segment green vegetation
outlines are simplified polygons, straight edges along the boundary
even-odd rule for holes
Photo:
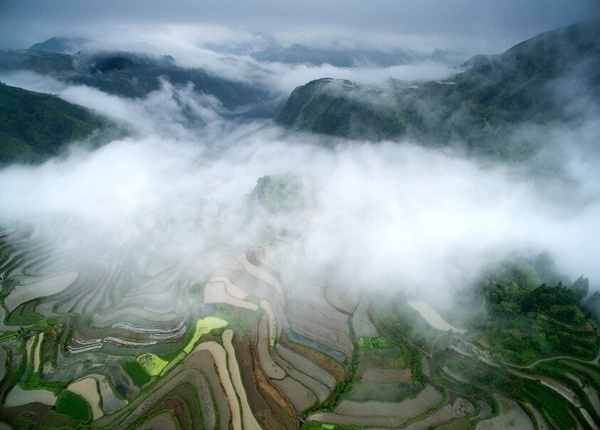
[[[57,154],[68,143],[88,138],[95,130],[107,128],[108,122],[82,107],[67,102],[55,96],[33,92],[0,84],[0,165],[16,161],[23,162],[38,162]]]
[[[462,356],[457,356],[456,353],[447,352],[439,358],[439,366],[446,366],[453,372],[469,380],[471,384],[485,387],[484,389],[497,392],[509,398],[533,405],[551,422],[556,423],[558,428],[575,428],[575,422],[569,413],[577,413],[561,396],[551,389],[534,380],[517,376],[507,369],[488,365],[480,361],[474,360],[467,360]]]
[[[131,361],[124,363],[124,369],[131,377],[135,384],[141,387],[148,383],[151,379],[150,375],[146,372],[145,368],[137,361]]]
[[[587,290],[587,279],[579,278],[569,289],[560,282],[553,286],[534,285],[545,277],[556,278],[550,274],[544,272],[533,263],[522,260],[502,262],[499,267],[489,271],[475,289],[475,294],[483,299],[484,308],[470,320],[471,327],[483,331],[482,340],[491,345],[490,350],[496,358],[519,364],[529,364],[542,357],[561,355],[571,355],[590,359],[595,357],[600,344],[597,325],[589,318],[589,314],[580,308],[577,298],[582,298]]]
[[[156,355],[152,353],[146,353],[137,357],[136,360],[141,366],[146,373],[151,376],[155,376],[159,375],[162,371],[169,363]]]
[[[37,304],[37,300],[33,300],[20,305],[11,313],[7,315],[6,322],[8,325],[19,326],[26,326],[35,324],[41,322],[44,318],[35,312],[35,307]]]
[[[92,414],[90,405],[79,395],[66,390],[65,390],[58,396],[55,407],[58,413],[68,415],[81,422],[88,423],[92,421]]]
[[[201,283],[196,283],[190,287],[189,291],[190,295],[197,295],[201,293],[204,289],[205,286],[207,282],[206,281]]]
[[[600,417],[583,389],[583,387],[570,376],[567,373],[574,375],[578,378],[586,385],[592,385],[597,391],[599,387],[593,375],[598,376],[598,367],[594,368],[591,375],[581,371],[581,368],[573,368],[559,360],[552,360],[546,362],[540,363],[532,368],[519,369],[519,373],[526,373],[531,375],[535,378],[546,376],[558,381],[563,385],[569,388],[575,393],[576,397],[580,400],[582,405],[590,414],[595,421],[600,422]]]
[[[441,430],[468,430],[472,427],[470,427],[470,423],[468,418],[461,418],[461,419],[436,427],[436,429]]]
[[[266,209],[272,212],[285,212],[301,208],[304,204],[302,193],[302,184],[299,177],[288,174],[281,174],[283,175],[269,176],[267,175],[259,178],[256,185],[251,194],[251,199],[257,202]]]
[[[395,345],[386,338],[382,336],[376,337],[364,337],[358,338],[358,344],[361,348],[366,349],[386,349],[391,348]]]

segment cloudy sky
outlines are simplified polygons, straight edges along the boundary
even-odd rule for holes
[[[81,35],[108,40],[117,35],[144,40],[150,32],[157,39],[179,38],[191,35],[200,42],[204,39],[224,40],[249,38],[252,33],[267,34],[287,43],[300,42],[314,43],[332,41],[382,46],[412,46],[425,49],[436,47],[464,50],[470,52],[500,52],[514,44],[538,33],[585,19],[597,6],[597,0],[431,0],[411,1],[403,0],[347,1],[342,3],[329,0],[280,1],[272,0],[245,1],[235,0],[181,0],[166,2],[159,0],[106,0],[102,1],[60,0],[0,0],[0,48],[24,48],[53,36]]]

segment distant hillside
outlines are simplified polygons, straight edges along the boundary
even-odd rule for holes
[[[37,93],[5,85],[0,83],[0,164],[6,164],[12,162],[38,162],[56,154],[68,143],[87,138],[96,130],[108,127],[108,123],[103,119],[81,107],[67,102],[54,96]]]
[[[45,41],[33,45],[28,49],[38,51],[44,51],[67,54],[72,54],[77,52],[81,50],[85,43],[89,42],[89,40],[84,38],[73,38],[57,37],[53,37]]]
[[[60,39],[50,39],[42,44],[32,46],[32,49],[17,51],[12,50],[0,51],[0,71],[26,70],[50,76],[65,83],[90,86],[111,94],[131,98],[141,98],[160,88],[162,78],[175,85],[187,85],[191,83],[197,93],[213,96],[220,101],[223,107],[221,114],[225,116],[260,117],[273,117],[280,105],[280,99],[265,88],[258,86],[214,76],[199,68],[184,68],[177,65],[171,56],[158,57],[127,52],[112,51],[102,52],[82,52],[72,55],[53,51],[63,50],[65,42]]]
[[[589,109],[600,107],[600,33],[595,23],[586,22],[541,34],[512,48],[498,56],[476,56],[465,65],[468,70],[443,81],[409,84],[391,80],[386,85],[378,86],[357,85],[351,82],[328,79],[316,80],[296,89],[276,117],[277,122],[287,127],[340,137],[377,140],[410,138],[429,145],[446,145],[450,142],[461,142],[472,152],[511,158],[525,157],[537,148],[535,139],[521,141],[512,134],[516,127],[525,123],[543,125],[576,120]]]
[[[361,66],[372,66],[387,67],[429,61],[451,63],[454,59],[451,53],[438,49],[430,53],[398,49],[387,51],[372,49],[351,48],[347,49],[341,48],[314,48],[300,44],[295,44],[285,47],[274,44],[261,50],[249,53],[252,57],[260,61],[273,61],[291,64],[307,64],[318,66],[325,64],[330,64],[334,66],[347,68]]]

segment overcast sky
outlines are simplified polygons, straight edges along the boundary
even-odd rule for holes
[[[585,19],[597,6],[598,0],[421,0],[417,1],[397,0],[348,0],[344,2],[325,0],[284,1],[280,0],[179,0],[166,2],[162,0],[53,0],[0,0],[0,48],[24,48],[53,36],[79,35],[98,38],[127,30],[129,37],[152,28],[160,38],[165,34],[178,35],[174,28],[205,28],[204,36],[231,38],[233,33],[240,39],[254,32],[271,35],[287,43],[337,39],[343,42],[362,42],[382,46],[414,44],[418,48],[430,48],[435,45],[469,51],[501,52],[516,43],[538,33]]]

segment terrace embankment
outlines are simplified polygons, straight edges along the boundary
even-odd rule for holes
[[[247,393],[250,406],[261,427],[265,429],[284,429],[294,427],[294,421],[290,419],[291,407],[286,411],[270,396],[275,396],[282,400],[281,395],[276,393],[272,386],[263,375],[256,375],[261,373],[257,367],[256,358],[256,349],[252,348],[250,340],[246,336],[241,333],[235,333],[233,340],[233,344],[238,358],[243,384]],[[283,405],[289,407],[284,401]]]
[[[358,402],[346,400],[342,400],[337,408],[332,412],[323,412],[310,415],[306,421],[316,421],[329,422],[339,425],[349,425],[368,427],[398,427],[409,420],[415,417],[423,414],[439,405],[444,399],[443,395],[431,386],[426,386],[415,398],[405,400],[401,402],[378,402],[374,401]]]

